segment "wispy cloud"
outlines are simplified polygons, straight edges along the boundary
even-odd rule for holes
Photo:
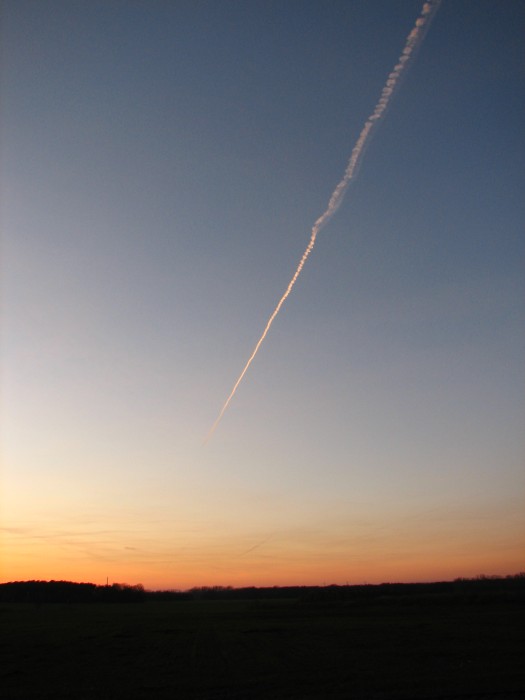
[[[366,145],[375,126],[384,114],[395,91],[400,78],[413,54],[421,42],[432,19],[440,4],[440,0],[432,0],[423,4],[421,13],[409,35],[398,61],[388,76],[378,101],[372,113],[367,119],[361,131],[353,149],[343,177],[337,185],[330,198],[327,208],[314,224],[311,233],[309,242],[285,291],[267,322],[263,332],[204,441],[206,443],[212,436],[235,394],[246,373],[258,352],[282,306],[291,292],[304,266],[314,247],[318,235],[321,230],[331,219],[342,203],[350,181],[355,177]]]

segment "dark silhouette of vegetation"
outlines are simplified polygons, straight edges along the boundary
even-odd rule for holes
[[[25,581],[0,584],[0,602],[33,603],[133,603],[149,601],[196,600],[296,600],[303,603],[375,601],[385,603],[390,601],[405,602],[483,602],[491,599],[504,600],[525,600],[525,572],[503,577],[481,575],[473,579],[459,578],[453,581],[426,583],[391,583],[355,585],[302,586],[244,587],[240,588],[216,586],[210,587],[197,587],[187,591],[171,590],[147,591],[141,584],[133,585],[118,583],[102,586],[91,583],[78,583],[66,581]]]
[[[109,586],[98,586],[92,583],[78,583],[66,581],[25,581],[0,584],[0,602],[33,603],[115,603],[119,602],[128,603],[143,602],[147,596],[142,584],[132,586],[125,584],[115,583]]]

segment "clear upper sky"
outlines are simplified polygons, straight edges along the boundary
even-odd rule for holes
[[[3,0],[1,21],[2,361],[1,580],[56,579],[139,582],[150,588],[207,585],[354,583],[516,573],[525,565],[525,281],[524,60],[525,3],[520,0],[444,0],[381,125],[377,128],[341,209],[321,234],[301,276],[211,441],[202,443],[298,263],[314,223],[323,211],[423,3],[397,0]]]

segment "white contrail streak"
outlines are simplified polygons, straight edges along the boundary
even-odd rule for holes
[[[260,347],[267,335],[273,322],[285,301],[291,292],[315,244],[317,235],[333,216],[341,204],[351,180],[355,177],[361,156],[372,131],[386,111],[402,75],[410,59],[422,41],[432,19],[439,6],[441,0],[430,0],[424,3],[419,17],[407,38],[402,52],[396,64],[386,80],[379,99],[372,113],[367,119],[354,146],[343,177],[337,185],[332,194],[326,209],[313,225],[309,242],[291,279],[285,291],[270,317],[261,336],[216,419],[204,441],[204,444],[210,439],[223,416]]]

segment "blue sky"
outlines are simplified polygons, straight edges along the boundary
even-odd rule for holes
[[[518,571],[523,566],[524,426],[524,91],[522,48],[525,5],[515,0],[444,0],[385,117],[372,138],[341,209],[320,236],[298,282],[211,441],[201,445],[295,269],[316,219],[323,211],[422,7],[408,0],[190,2],[7,0],[2,9],[1,142],[3,320],[2,325],[2,517],[7,556],[2,578],[110,578],[157,587],[223,584],[421,579]]]

